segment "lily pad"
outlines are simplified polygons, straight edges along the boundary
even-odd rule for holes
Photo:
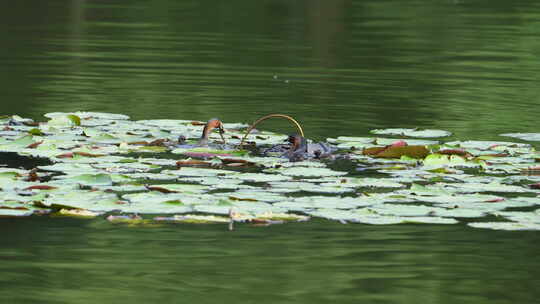
[[[506,134],[502,134],[499,136],[511,137],[521,139],[527,141],[540,141],[540,133],[504,133]]]
[[[520,230],[540,230],[540,224],[523,222],[473,222],[466,225],[476,228],[481,228],[497,230],[513,230],[511,231]]]
[[[6,209],[0,208],[0,217],[18,217],[29,216],[33,214],[34,212],[34,210],[21,209]]]
[[[288,176],[296,176],[311,177],[334,176],[346,175],[348,172],[336,171],[326,168],[317,168],[295,167],[289,167],[291,168],[270,169],[264,170],[267,172],[277,173]]]
[[[442,130],[426,129],[425,130],[419,129],[409,129],[392,128],[388,129],[379,129],[371,130],[370,133],[381,135],[398,135],[412,137],[427,138],[431,138],[446,137],[451,135],[453,133],[446,131]]]

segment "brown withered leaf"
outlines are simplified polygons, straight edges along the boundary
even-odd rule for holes
[[[38,141],[40,142],[36,142],[31,144],[26,147],[26,148],[33,149],[37,147],[43,143],[43,141]]]
[[[181,161],[177,161],[176,163],[177,167],[190,166],[211,166],[211,163],[206,161],[196,160],[183,160]]]
[[[368,155],[373,156],[378,154],[382,152],[388,148],[384,147],[370,147],[372,148],[367,148],[363,149],[362,154],[364,155]]]
[[[149,145],[149,143],[145,141],[137,141],[133,142],[129,142],[128,145]],[[118,143],[117,145],[119,145]]]
[[[237,159],[223,158],[225,159],[221,159],[222,163],[227,166],[235,167],[246,166],[254,166],[255,164],[254,162],[246,161],[248,160]]]
[[[29,210],[28,208],[20,206],[16,207],[0,206],[0,209],[16,210]]]
[[[147,144],[149,146],[166,146],[165,143],[166,142],[168,142],[168,139],[157,139],[153,141],[152,141]]]
[[[246,198],[240,198],[232,196],[229,196],[229,199],[239,201],[249,201],[254,202],[258,201],[256,199]]]
[[[540,183],[535,183],[537,184],[533,184],[529,185],[530,188],[535,189],[540,189]]]
[[[85,152],[73,152],[74,156],[75,155],[86,157],[102,157],[107,155],[101,154],[96,154]]]
[[[24,190],[51,190],[56,189],[58,188],[53,186],[47,185],[34,185],[23,189]]]
[[[57,158],[73,158],[74,155],[73,152],[70,152],[66,153],[54,156]]]
[[[399,158],[403,156],[406,156],[419,159],[425,158],[429,154],[429,150],[424,146],[418,145],[416,146],[407,146],[389,147],[383,151],[375,155],[374,157],[379,158]]]
[[[163,193],[178,193],[178,191],[175,191],[167,189],[162,187],[156,186],[145,185],[145,188],[151,191],[157,191]]]
[[[29,126],[34,127],[39,126],[39,122],[29,121],[23,121],[22,123],[27,126]]]
[[[467,157],[472,157],[472,155],[468,152],[462,149],[443,149],[445,150],[440,150],[436,153],[447,155],[455,155]]]

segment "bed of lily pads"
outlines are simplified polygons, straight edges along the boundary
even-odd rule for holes
[[[427,223],[432,224],[464,224],[477,228],[513,230],[540,230],[540,155],[529,142],[540,141],[540,133],[509,133],[501,136],[518,138],[520,142],[502,141],[444,141],[440,139],[451,135],[449,131],[406,129],[371,130],[376,137],[358,137],[344,136],[326,139],[337,151],[330,157],[292,162],[278,154],[271,156],[259,153],[265,148],[284,143],[288,135],[264,131],[251,132],[243,149],[238,147],[248,125],[224,122],[226,143],[222,143],[219,134],[211,134],[209,146],[193,146],[200,137],[204,123],[190,120],[131,120],[127,115],[89,112],[44,114],[48,121],[38,122],[14,115],[0,118],[0,216],[75,216],[84,218],[103,217],[115,223],[144,224],[175,222],[192,223],[224,223],[245,222],[255,224],[275,224],[290,221],[306,221],[314,217],[348,223],[381,224]],[[187,142],[177,143],[181,136]]]

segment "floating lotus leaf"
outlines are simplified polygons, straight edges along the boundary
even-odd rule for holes
[[[341,178],[336,178],[331,182],[327,182],[320,184],[323,186],[328,186],[332,185],[342,187],[364,187],[385,188],[402,188],[406,186],[402,184],[388,179],[380,178],[369,178],[367,177],[363,178],[359,178],[339,177]]]
[[[310,217],[301,215],[287,213],[283,213],[269,212],[270,213],[259,214],[256,219],[262,220],[283,221],[306,221],[310,219]]]
[[[151,165],[134,162],[111,163],[107,163],[103,162],[103,163],[94,164],[92,167],[105,170],[112,173],[124,173],[147,172],[153,169],[159,169],[160,166]]]
[[[431,196],[432,192],[427,192],[428,196],[418,197],[417,200],[426,202],[439,204],[472,203],[482,203],[497,202],[505,199],[499,196],[483,194],[463,194],[445,195],[441,195]]]
[[[310,210],[316,209],[311,202],[295,202],[291,200],[290,201],[286,200],[287,201],[283,201],[272,204],[277,207],[281,208],[290,212],[300,212],[305,213]]]
[[[431,214],[435,214],[435,212],[440,211],[444,211],[444,208],[437,207],[433,207],[414,205],[390,204],[381,204],[371,207],[370,208],[378,214],[384,215],[407,216],[426,216]]]
[[[127,184],[123,185],[113,185],[94,186],[91,188],[103,191],[124,192],[138,192],[145,191],[148,189],[143,185],[130,184]]]
[[[163,173],[130,173],[126,175],[133,179],[150,180],[158,181],[171,180],[175,180],[176,176],[171,174]]]
[[[34,210],[14,209],[4,209],[0,208],[0,217],[16,217],[29,216],[33,214],[34,212]]]
[[[472,149],[487,150],[492,149],[496,147],[504,147],[508,148],[512,147],[527,148],[531,146],[527,144],[509,142],[493,141],[455,141],[453,142],[446,143],[446,145],[459,147],[467,149]]]
[[[279,194],[268,192],[261,190],[247,190],[241,189],[235,192],[225,193],[221,193],[215,194],[215,196],[237,201],[249,201],[256,202],[254,201],[269,202],[274,202],[281,201],[285,199],[285,197]]]
[[[516,138],[521,139],[527,141],[540,141],[540,133],[506,133],[504,134],[500,134],[500,136],[503,136]]]
[[[33,136],[29,135],[10,140],[6,140],[2,138],[0,138],[0,151],[5,152],[17,152],[37,142],[33,140]]]
[[[245,150],[223,150],[213,149],[201,147],[194,148],[178,148],[171,151],[174,154],[195,155],[198,153],[203,157],[207,157],[206,155],[213,156],[211,155],[222,156],[224,155],[229,156],[244,156],[250,153]]]
[[[231,210],[231,206],[219,205],[194,205],[193,207],[193,211],[204,213],[228,215],[229,214]]]
[[[487,192],[510,192],[514,193],[531,192],[535,192],[535,190],[528,189],[520,186],[508,185],[495,182],[492,182],[488,184],[480,183],[465,183],[439,184],[443,186],[451,191],[454,191],[462,193]]]
[[[231,208],[233,212],[237,212],[243,214],[248,214],[252,216],[257,217],[261,215],[266,215],[274,213],[282,213],[287,211],[287,209],[272,205],[272,204],[261,202],[234,201],[233,200]]]
[[[372,137],[356,137],[344,136],[340,136],[335,139],[329,138],[328,137],[328,142],[336,144],[341,143],[351,143],[370,144],[374,144],[376,139]]]
[[[283,158],[275,157],[262,157],[246,156],[240,157],[242,156],[229,156],[231,157],[218,156],[219,159],[226,159],[230,161],[235,160],[244,161],[252,163],[256,163],[254,164],[265,167],[274,167],[280,165],[284,165],[289,163],[287,159]]]
[[[184,177],[177,180],[180,182],[187,182],[196,183],[204,185],[211,186],[215,189],[237,189],[241,188],[247,185],[241,185],[244,181],[240,179],[227,178],[219,177]]]
[[[176,166],[176,164],[177,160],[167,159],[147,158],[139,158],[137,161],[143,164],[157,165],[160,166]]]
[[[158,191],[166,193],[167,192],[172,192],[193,193],[202,193],[206,192],[210,189],[208,186],[189,184],[160,184],[158,185],[151,185],[147,186],[148,189],[154,191]]]
[[[511,211],[499,211],[492,213],[497,216],[501,216],[507,219],[515,222],[540,224],[540,215],[536,212]]]
[[[538,197],[516,197],[506,200],[511,203],[513,202],[521,204],[530,204],[526,206],[540,205],[540,196],[536,196]]]
[[[440,130],[427,129],[423,130],[419,129],[408,129],[392,128],[387,129],[379,129],[371,130],[370,133],[381,135],[396,135],[412,137],[427,138],[431,138],[446,137],[451,135],[451,132]]]
[[[308,214],[315,217],[319,217],[331,220],[342,221],[344,222],[349,221],[354,221],[359,219],[361,215],[355,214],[354,213],[349,211],[350,210],[344,210],[329,208],[325,208],[323,209],[319,209],[312,211],[305,212]],[[395,222],[398,223],[400,222]]]
[[[375,147],[379,147],[376,145],[371,143],[351,142],[344,142],[342,143],[338,143],[336,144],[336,148],[339,150],[360,150]]]
[[[211,224],[228,223],[232,220],[228,217],[211,215],[203,215],[186,214],[182,215],[176,215],[172,217],[157,217],[153,220],[162,221],[170,221],[187,223],[194,224]]]
[[[398,193],[403,194],[412,194],[426,196],[432,196],[451,195],[453,191],[450,191],[443,186],[441,185],[429,185],[423,186],[425,185],[415,184],[413,183],[408,191],[404,190],[399,191]]]
[[[92,218],[100,215],[103,212],[96,212],[83,209],[62,209],[56,213],[58,214],[56,215],[71,216],[86,218]]]
[[[305,161],[291,162],[287,161],[280,164],[281,166],[286,168],[293,167],[307,167],[318,168],[322,168],[326,167],[326,164],[321,162],[318,162],[314,160],[307,160]]]
[[[9,137],[19,137],[23,135],[24,135],[22,131],[9,130],[11,131],[0,130],[0,138],[4,138],[6,139]],[[38,135],[36,134],[28,133],[31,135]],[[0,143],[4,142],[5,144],[5,141],[0,142]]]
[[[507,208],[517,208],[528,207],[535,204],[526,202],[505,201],[507,200],[499,202],[473,203],[444,203],[438,204],[438,206],[451,209],[456,209],[460,208],[469,209],[473,209],[479,211],[492,213],[498,211],[503,210]]]
[[[434,153],[436,154],[431,154],[426,157],[423,162],[424,166],[431,168],[444,167],[446,166],[451,167],[455,166],[462,167],[479,167],[486,164],[482,161],[470,161],[465,158],[458,155],[450,155],[438,154]]]
[[[415,145],[410,145],[406,146],[388,147],[382,150],[375,153],[376,154],[371,154],[371,150],[364,150],[364,154],[368,155],[372,155],[379,158],[400,158],[404,156],[407,156],[412,158],[421,159],[425,158],[429,154],[429,150],[425,146]]]
[[[381,225],[409,223],[445,224],[455,224],[459,222],[454,219],[435,217],[409,217],[389,216],[379,215],[369,208],[365,208],[361,209],[357,209],[355,212],[341,211],[334,209],[320,209],[313,212],[309,212],[309,214],[315,216],[343,222],[352,222],[368,224]]]
[[[391,145],[397,142],[401,141],[405,142],[408,146],[426,146],[435,145],[439,143],[439,141],[429,140],[407,139],[385,138],[376,138],[375,143],[376,145],[380,145],[384,146]]]
[[[540,230],[540,224],[523,222],[473,222],[466,225],[476,228],[481,228],[497,230]]]
[[[165,129],[172,129],[180,127],[185,128],[183,129],[187,128],[187,124],[191,124],[191,120],[180,120],[160,119],[157,119],[153,120],[142,120],[136,121],[137,124],[142,125],[152,126],[159,127]]]
[[[60,176],[62,182],[79,184],[87,186],[91,186],[96,185],[105,186],[112,185],[112,180],[110,175],[101,173],[102,174],[84,174],[73,176]]]
[[[476,218],[483,217],[488,213],[486,212],[481,210],[477,210],[469,208],[455,208],[451,209],[438,209],[431,214],[435,216],[447,218]]]
[[[288,181],[283,182],[273,182],[269,184],[273,187],[268,191],[275,192],[280,192],[284,193],[302,191],[306,192],[321,193],[341,193],[354,192],[355,190],[351,188],[346,187],[342,187],[338,184],[322,183],[324,184],[316,184],[308,182]]]
[[[166,201],[157,203],[135,204],[128,204],[120,206],[119,211],[125,213],[148,214],[177,214],[193,212],[194,210],[191,205],[185,205],[178,203],[174,200],[169,200],[171,201]]]
[[[234,171],[214,169],[200,168],[183,167],[177,170],[163,170],[161,173],[167,174],[180,177],[186,177],[190,176],[192,177],[196,177],[209,176],[207,177],[216,176],[233,175],[238,173]]]
[[[71,114],[66,114],[64,115],[57,115],[53,117],[49,120],[47,124],[50,126],[59,128],[63,128],[79,126],[81,125],[81,120],[79,116]]]
[[[307,208],[320,208],[343,209],[354,209],[360,207],[370,206],[375,205],[381,203],[381,201],[367,197],[339,197],[317,196],[306,196],[304,197],[294,198],[293,203],[301,205]],[[279,206],[279,203],[275,204]]]
[[[56,163],[58,164],[43,166],[38,166],[38,169],[47,171],[60,172],[68,174],[94,174],[101,173],[101,171],[92,167],[92,166],[88,164],[68,163]]]
[[[61,117],[69,115],[74,115],[78,116],[83,119],[99,119],[120,120],[125,120],[129,119],[129,116],[122,114],[117,114],[97,112],[73,112],[69,113],[59,112],[54,112],[52,113],[48,113],[44,114],[45,117],[50,118]]]
[[[264,182],[281,181],[285,181],[292,180],[292,177],[278,174],[274,174],[254,173],[244,173],[240,174],[237,174],[225,176],[228,178],[238,179],[250,182]]]
[[[99,191],[90,191],[82,190],[80,191],[74,191],[61,193],[57,192],[48,196],[47,198],[40,202],[39,206],[43,206],[57,208],[82,209],[98,212],[106,212],[120,209],[125,202],[120,201],[117,195],[113,193],[107,193]]]
[[[455,224],[459,223],[459,221],[455,219],[438,217],[432,216],[428,216],[430,217],[404,217],[402,223],[406,223],[427,224]]]
[[[326,168],[317,168],[295,167],[291,167],[289,168],[271,169],[267,169],[266,172],[275,172],[283,175],[290,176],[316,177],[329,176],[335,176],[346,175],[348,172],[336,171]]]
[[[46,192],[40,193],[34,191],[36,190],[20,192],[12,190],[5,191],[0,192],[0,206],[13,207],[13,208],[18,207],[26,207],[27,209],[27,204],[36,201],[41,201],[47,197]]]

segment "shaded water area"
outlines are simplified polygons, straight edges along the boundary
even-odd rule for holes
[[[40,119],[43,113],[57,111],[96,111],[128,114],[134,119],[172,118],[205,120],[216,116],[227,122],[250,122],[267,113],[286,113],[298,119],[311,139],[341,135],[364,136],[373,128],[404,127],[438,128],[452,131],[457,139],[504,139],[497,134],[509,132],[538,132],[538,107],[540,3],[536,1],[439,0],[307,1],[73,1],[5,1],[1,5],[0,87],[2,112]],[[147,303],[151,301],[209,303],[251,302],[382,303],[534,303],[538,298],[540,237],[537,232],[504,232],[469,228],[464,225],[344,225],[324,220],[267,227],[240,226],[232,233],[220,225],[195,226],[178,225],[150,228],[116,226],[101,219],[91,220],[39,217],[0,220],[0,229],[4,232],[0,247],[0,299],[4,303],[69,303],[120,302]],[[263,127],[285,133],[294,129],[285,122],[268,120]]]

